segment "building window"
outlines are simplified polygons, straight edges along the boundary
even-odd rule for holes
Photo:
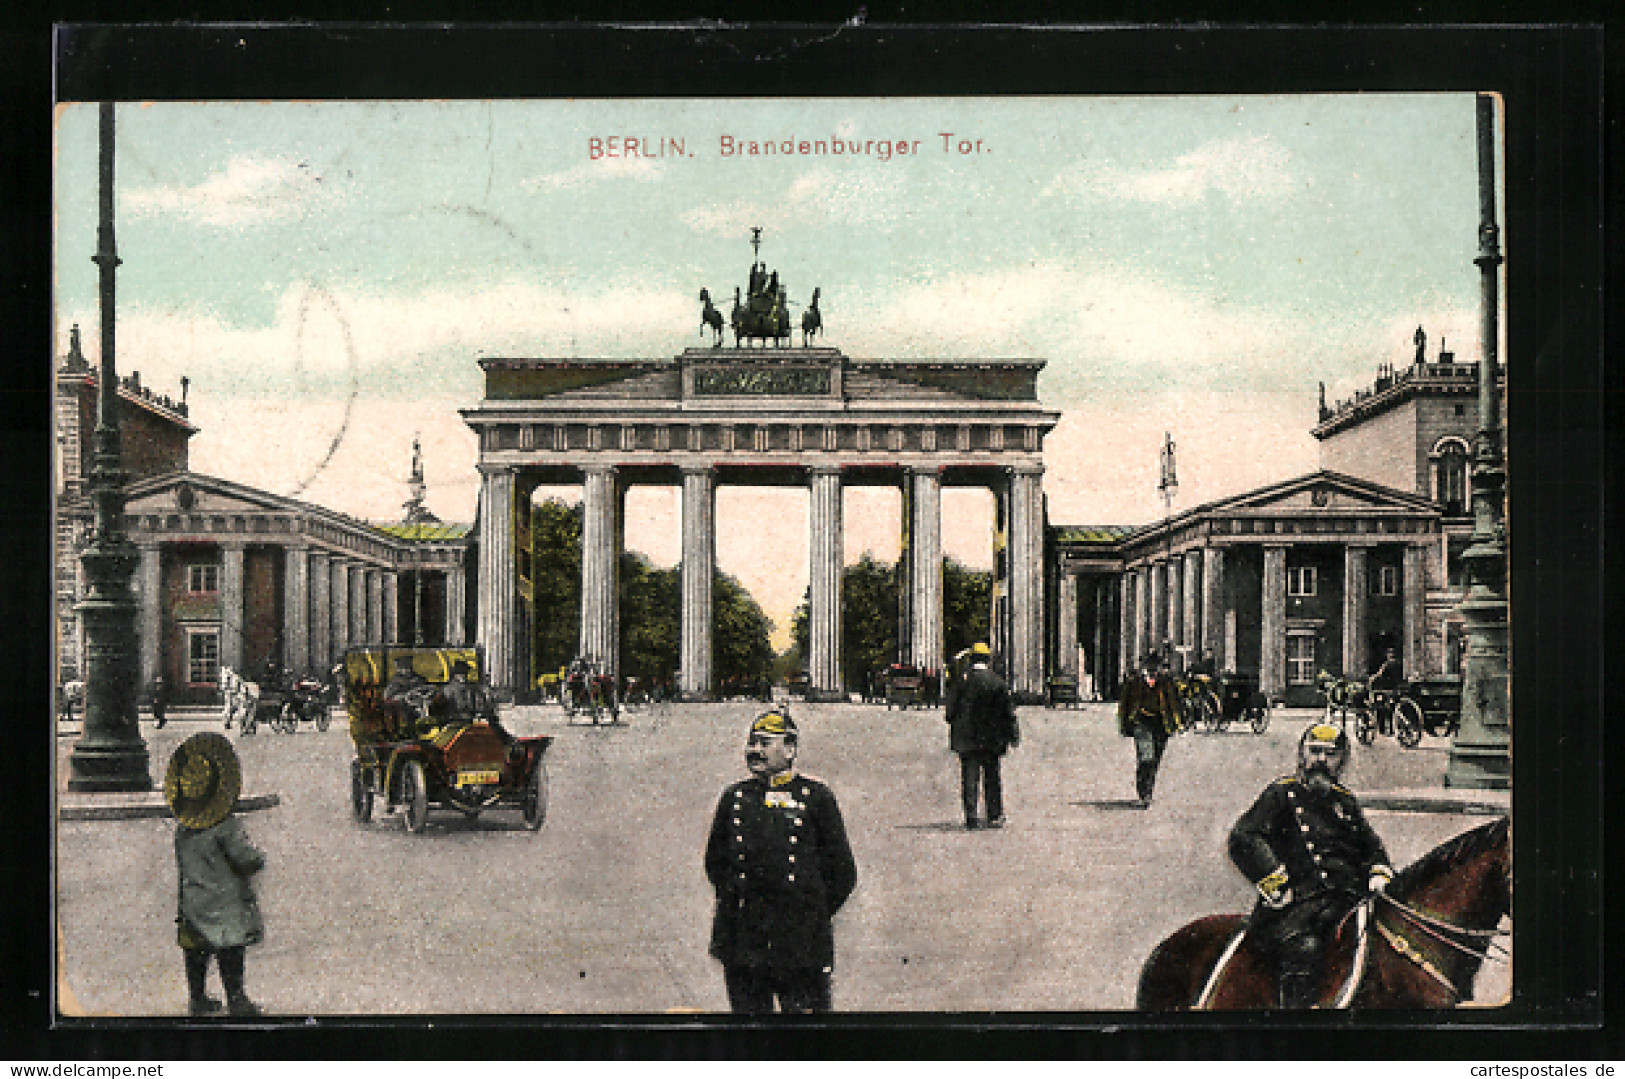
[[[1378,567],[1378,572],[1372,580],[1372,594],[1380,596],[1397,596],[1399,591],[1399,567],[1388,565]]]
[[[218,630],[188,630],[188,681],[193,684],[213,684],[218,681],[219,663],[219,637]]]
[[[188,566],[188,590],[195,593],[213,593],[219,590],[218,580],[219,574],[218,563],[193,563]]]
[[[1287,674],[1289,683],[1295,685],[1304,685],[1313,684],[1316,672],[1315,637],[1310,634],[1291,634],[1287,640]]]
[[[1451,442],[1440,449],[1436,464],[1436,499],[1447,516],[1461,516],[1467,512],[1467,500],[1468,458],[1465,446],[1458,442]]]
[[[1287,595],[1295,597],[1308,597],[1317,595],[1317,571],[1315,566],[1295,566],[1287,568]]]

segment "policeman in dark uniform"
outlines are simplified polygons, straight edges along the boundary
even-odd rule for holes
[[[1324,948],[1339,922],[1368,891],[1381,891],[1393,876],[1383,844],[1365,818],[1354,795],[1337,782],[1351,754],[1347,736],[1339,727],[1319,723],[1307,729],[1299,741],[1297,773],[1273,781],[1234,825],[1229,838],[1230,859],[1261,893],[1250,920],[1250,931],[1277,965],[1281,1008],[1313,1007]]]
[[[759,715],[751,725],[744,757],[752,777],[726,788],[718,804],[704,857],[705,869],[717,897],[710,952],[723,965],[730,1006],[734,1012],[769,1013],[775,1006],[785,1013],[825,1012],[831,1009],[831,975],[834,951],[831,919],[855,888],[857,872],[836,798],[827,784],[795,770],[797,728],[785,709],[775,707]]]

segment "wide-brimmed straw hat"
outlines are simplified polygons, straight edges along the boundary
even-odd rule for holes
[[[164,783],[165,799],[177,820],[186,827],[196,829],[214,827],[229,815],[241,791],[241,766],[233,745],[225,736],[215,732],[205,732],[191,736],[176,749],[169,761]]]

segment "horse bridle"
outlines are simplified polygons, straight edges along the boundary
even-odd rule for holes
[[[1475,959],[1481,963],[1493,960],[1505,962],[1511,957],[1507,948],[1495,939],[1500,930],[1478,930],[1460,926],[1428,914],[1381,891],[1374,893],[1367,903],[1374,903],[1376,896],[1388,902],[1403,921],[1428,937]],[[1393,949],[1445,986],[1458,1000],[1463,996],[1461,991],[1401,933],[1377,923],[1376,928]],[[1458,938],[1472,940],[1476,944],[1469,944]]]

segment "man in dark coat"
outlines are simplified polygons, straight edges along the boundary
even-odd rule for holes
[[[162,729],[166,724],[167,718],[168,693],[164,678],[160,675],[154,677],[151,701],[151,709],[156,728]]]
[[[1150,805],[1160,764],[1169,736],[1183,729],[1184,723],[1179,696],[1173,680],[1162,668],[1160,657],[1154,652],[1144,658],[1141,672],[1127,680],[1120,694],[1117,714],[1121,736],[1134,738],[1136,753],[1136,791],[1140,807],[1145,809]]]
[[[1018,722],[1006,683],[990,669],[991,650],[985,643],[977,643],[970,648],[969,669],[955,682],[948,699],[945,718],[950,727],[950,748],[959,756],[961,767],[961,796],[967,830],[982,827],[977,815],[980,791],[985,788],[987,828],[1002,828],[1005,823],[1001,770],[1001,756],[1020,741]]]
[[[1313,1007],[1325,945],[1340,921],[1368,891],[1381,891],[1393,876],[1383,844],[1365,818],[1354,795],[1337,783],[1350,755],[1349,738],[1339,727],[1316,723],[1300,737],[1297,773],[1273,781],[1235,824],[1228,839],[1231,860],[1261,894],[1249,923],[1250,932],[1277,964],[1280,1003],[1283,1008]]]
[[[452,663],[449,680],[443,690],[447,723],[469,724],[482,719],[506,742],[512,742],[512,736],[501,723],[488,686],[482,682],[471,682],[468,677],[471,672],[471,665],[465,659],[457,659]]]
[[[752,776],[725,789],[715,812],[704,859],[706,874],[717,895],[710,953],[722,963],[731,1009],[744,1013],[772,1013],[775,1000],[783,1013],[828,1012],[832,1003],[831,981],[834,953],[832,919],[856,887],[857,871],[836,798],[827,784],[794,770],[798,731],[787,710],[778,707],[762,713],[751,725],[744,758]]]

